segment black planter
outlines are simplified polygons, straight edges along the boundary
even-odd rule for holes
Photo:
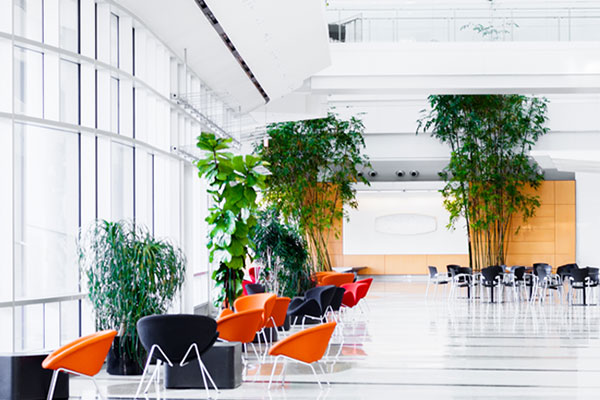
[[[106,362],[107,364],[107,372],[111,375],[141,375],[144,369],[139,365],[137,360],[133,360],[130,355],[124,352],[122,353],[119,345],[121,337],[117,336],[114,339],[113,344],[108,354]],[[138,347],[143,353],[139,359],[141,360],[145,360],[145,352],[140,344]]]

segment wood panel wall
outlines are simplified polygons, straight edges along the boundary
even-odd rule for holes
[[[541,204],[534,217],[529,220],[526,224],[522,224],[520,230],[516,234],[516,228],[521,222],[521,216],[514,217],[512,232],[508,248],[507,265],[530,265],[536,262],[545,262],[555,267],[568,263],[575,262],[575,245],[576,235],[575,220],[576,216],[575,203],[575,181],[545,181],[538,190]],[[444,270],[445,265],[450,264],[468,265],[468,255],[412,255],[392,254],[370,255],[343,255],[343,234],[340,220],[337,226],[340,232],[338,237],[330,236],[329,241],[329,249],[334,267],[355,266],[368,266],[362,273],[372,275],[425,274],[428,265],[433,265]]]

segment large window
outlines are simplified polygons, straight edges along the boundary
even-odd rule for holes
[[[78,17],[78,0],[60,0],[60,14],[59,18],[60,24],[60,31],[59,35],[60,39],[60,46],[63,48],[73,52],[78,52],[78,45],[79,33],[78,24],[79,26]]]
[[[75,245],[79,222],[79,188],[78,137],[76,133],[49,129],[31,125],[15,124],[15,131],[15,202],[15,299],[52,296],[68,293],[73,294],[79,292],[79,275]]]
[[[60,61],[60,119],[61,121],[73,124],[79,124],[79,64],[62,59]]]
[[[119,67],[119,18],[116,14],[112,13],[110,15],[110,64],[116,67]]]
[[[14,54],[14,88],[15,112],[34,117],[43,118],[43,54],[39,52],[21,47],[15,47]]]
[[[111,77],[110,82],[110,128],[111,132],[116,133],[120,133],[120,82],[118,78]]]
[[[132,147],[113,142],[111,150],[111,216],[114,221],[125,219],[132,219],[134,216],[134,192],[133,179],[134,175],[133,166],[133,149]]]
[[[191,163],[183,177],[185,161],[171,152],[171,145],[189,145],[192,126],[200,130],[199,120],[170,101],[170,63],[174,63],[174,82],[192,80],[192,72],[150,32],[119,7],[117,2],[96,2],[92,0],[0,0],[0,32],[15,35],[0,40],[0,111],[10,116],[0,116],[0,194],[0,251],[3,256],[0,271],[0,351],[24,351],[54,348],[94,329],[92,306],[85,299],[85,280],[78,269],[77,234],[95,219],[112,220],[135,219],[136,223],[147,225],[157,236],[171,239],[189,253],[189,271],[200,272],[189,284],[195,287],[196,303],[208,301],[208,265],[204,248],[205,228],[191,229],[191,223],[204,223],[206,201],[198,201],[198,196],[206,197]],[[136,80],[129,79],[135,54]],[[183,219],[189,214],[187,209],[194,209],[193,222]],[[185,186],[197,188],[183,196]],[[200,248],[193,256],[189,249]],[[194,77],[198,89],[202,82]]]
[[[43,42],[43,0],[14,0],[14,31],[15,35],[20,36],[39,42]]]

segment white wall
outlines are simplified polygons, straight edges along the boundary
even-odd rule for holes
[[[446,229],[450,214],[444,209],[442,195],[436,189],[400,190],[379,190],[362,191],[357,193],[358,208],[349,210],[349,221],[344,221],[343,230],[343,253],[349,255],[404,254],[466,254],[468,250],[465,223],[459,221],[455,230]]]
[[[577,263],[581,266],[600,266],[600,253],[599,249],[600,241],[600,173],[590,173],[576,172],[576,224],[577,228],[576,233],[577,240],[576,247],[576,255]]]

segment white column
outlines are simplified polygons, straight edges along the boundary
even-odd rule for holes
[[[581,266],[600,266],[600,253],[598,249],[600,237],[600,173],[576,172],[576,257],[577,263]]]

